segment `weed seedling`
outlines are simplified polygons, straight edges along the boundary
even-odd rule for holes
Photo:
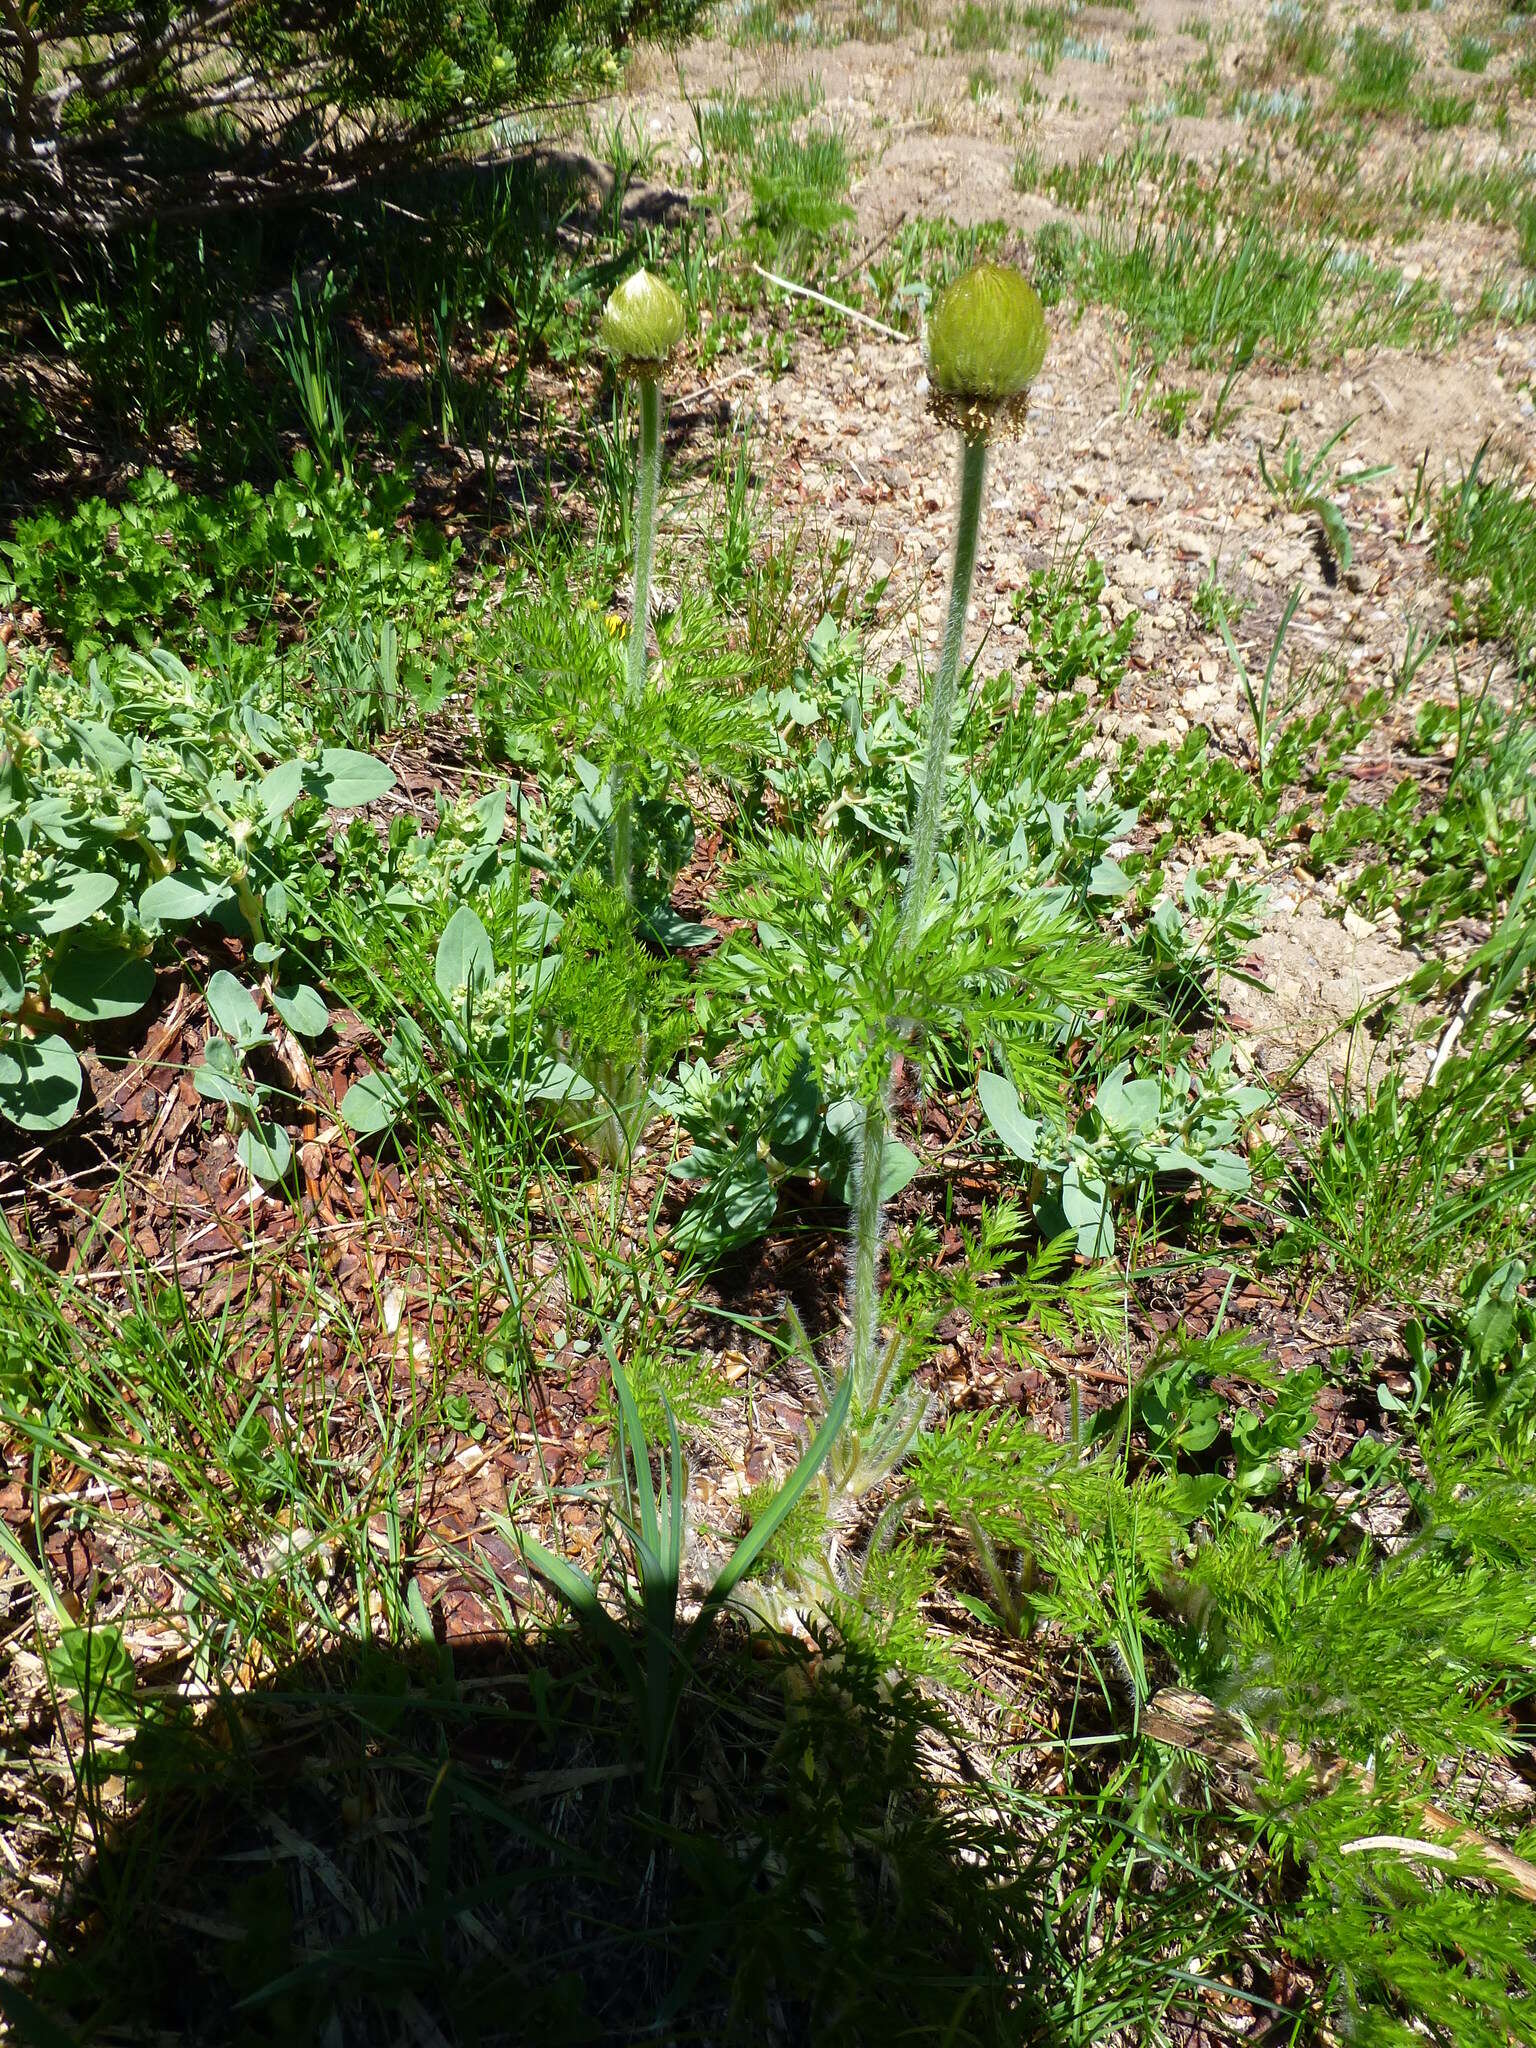
[[[1255,744],[1261,788],[1267,791],[1274,742],[1276,735],[1271,715],[1274,677],[1286,634],[1301,600],[1302,592],[1299,585],[1290,595],[1275,634],[1261,681],[1255,685],[1232,636],[1224,611],[1217,607],[1218,628],[1238,673],[1255,728]]]
[[[1261,445],[1258,452],[1259,469],[1266,488],[1291,511],[1311,513],[1318,521],[1325,542],[1340,571],[1349,569],[1353,559],[1353,545],[1340,506],[1328,492],[1338,487],[1335,479],[1326,489],[1327,458],[1355,422],[1352,418],[1330,435],[1310,458],[1305,458],[1299,444],[1292,439],[1275,452],[1281,459],[1272,473]],[[1391,464],[1378,464],[1354,473],[1352,482],[1371,481],[1389,472]]]

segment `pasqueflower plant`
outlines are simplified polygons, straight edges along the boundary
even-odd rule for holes
[[[660,379],[685,331],[684,303],[665,281],[640,268],[619,285],[606,303],[599,335],[620,376],[637,386],[640,412],[640,444],[635,503],[635,559],[633,601],[625,684],[628,699],[633,703],[644,689],[650,586],[654,559],[655,525],[661,462]],[[615,882],[634,900],[634,804],[621,770],[616,770],[613,792],[613,865]]]
[[[950,285],[935,300],[927,327],[927,361],[931,408],[939,420],[957,430],[962,442],[960,493],[945,631],[931,697],[902,900],[900,949],[910,952],[928,914],[960,678],[965,626],[974,575],[988,449],[992,439],[1016,433],[1024,418],[1028,390],[1044,360],[1048,336],[1040,300],[1026,280],[1011,267],[984,261]],[[891,1399],[889,1357],[880,1334],[880,1276],[892,1064],[889,1054],[879,1059],[866,1091],[855,1149],[848,1285],[855,1426],[872,1421],[872,1410]],[[900,1447],[910,1443],[918,1417],[893,1417],[888,1441]]]

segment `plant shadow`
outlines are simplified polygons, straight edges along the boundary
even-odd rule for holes
[[[1065,2040],[1065,1978],[1051,1998],[1051,1870],[971,1785],[937,1711],[853,1650],[790,1645],[725,1623],[711,1634],[689,1677],[660,1795],[648,1801],[634,1708],[584,1638],[566,1631],[394,1651],[354,1644],[281,1672],[258,1690],[144,1718],[125,1751],[80,1758],[86,1793],[128,1788],[78,1864],[30,1967],[0,1985],[0,2009],[18,2040],[44,2044],[117,2040],[371,2048],[377,2043],[700,2041]]]

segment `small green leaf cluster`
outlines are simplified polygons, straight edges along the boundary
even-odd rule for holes
[[[0,1111],[26,1129],[53,1130],[74,1116],[81,1089],[80,1065],[59,1023],[101,1025],[137,1012],[153,991],[153,953],[163,936],[207,920],[221,921],[251,942],[257,965],[274,968],[289,936],[300,936],[328,811],[363,806],[393,786],[392,772],[367,754],[304,745],[302,727],[245,699],[224,704],[168,651],[122,658],[108,678],[93,662],[85,681],[35,664],[0,708]]]
[[[1215,1527],[1234,1515],[1251,1514],[1244,1504],[1275,1492],[1284,1482],[1280,1456],[1296,1451],[1314,1427],[1314,1409],[1324,1375],[1316,1365],[1278,1379],[1261,1343],[1240,1329],[1202,1339],[1191,1339],[1183,1333],[1159,1346],[1127,1397],[1095,1413],[1089,1436],[1094,1443],[1132,1431],[1144,1440],[1148,1462],[1176,1472],[1216,1451],[1230,1467],[1225,1498],[1214,1494],[1206,1509]],[[1217,1379],[1270,1392],[1274,1397],[1265,1409],[1216,1389]]]
[[[1117,626],[1108,622],[1104,600],[1106,576],[1102,563],[1091,555],[1070,558],[1049,568],[1030,571],[1026,587],[1013,600],[1014,617],[1026,626],[1030,670],[1040,687],[1055,693],[1087,683],[1106,697],[1120,685],[1134,638],[1138,614],[1131,610]]]
[[[1124,973],[1112,949],[1085,930],[1071,908],[1046,890],[1020,886],[1004,856],[985,846],[962,849],[916,938],[903,946],[894,865],[784,833],[771,833],[740,854],[724,899],[731,913],[751,925],[732,934],[707,963],[703,979],[727,1013],[739,1019],[738,1040],[749,1051],[793,1045],[804,1050],[829,1100],[846,1091],[865,1099],[862,1085],[893,1049],[905,1048],[936,1081],[954,1081],[988,1046],[1016,1041],[1038,1045],[1037,1066],[1063,1015],[1094,1009]]]
[[[1057,1117],[1025,1115],[1015,1083],[1002,1073],[982,1073],[979,1096],[989,1124],[1008,1150],[1032,1168],[1030,1203],[1047,1238],[1069,1229],[1083,1258],[1105,1258],[1115,1251],[1115,1206],[1161,1179],[1188,1176],[1228,1196],[1246,1195],[1253,1181],[1247,1160],[1231,1146],[1272,1100],[1268,1088],[1238,1079],[1229,1045],[1219,1045],[1202,1075],[1181,1063],[1165,1074],[1133,1076],[1131,1061],[1121,1062],[1099,1081],[1091,1106],[1070,1126]]]
[[[1149,919],[1136,935],[1136,948],[1161,987],[1169,1013],[1179,1017],[1213,1008],[1213,988],[1225,974],[1239,980],[1253,979],[1238,964],[1259,935],[1267,891],[1261,886],[1229,878],[1219,895],[1193,866],[1186,873],[1182,889],[1182,907],[1165,893],[1155,900]]]
[[[1110,849],[1134,832],[1137,815],[1101,788],[1082,758],[1088,735],[1080,696],[1041,697],[1037,685],[1002,671],[977,679],[958,730],[945,801],[946,831],[966,831],[1006,851],[1011,868],[1037,885],[1062,888],[1084,910],[1101,913],[1130,886]],[[767,695],[762,706],[779,742],[765,781],[798,829],[883,853],[902,848],[922,762],[922,735],[899,698],[900,668],[891,671],[877,696],[865,667],[859,635],[823,615],[788,683]]]
[[[1529,671],[1536,659],[1536,498],[1516,473],[1500,473],[1489,467],[1489,444],[1485,442],[1458,485],[1436,503],[1436,564],[1456,585],[1456,612],[1465,630],[1510,640],[1521,668]]]
[[[226,1106],[239,1128],[236,1151],[252,1177],[267,1187],[284,1181],[292,1164],[292,1144],[281,1124],[268,1113],[276,1092],[258,1070],[255,1056],[274,1044],[260,1006],[251,993],[227,970],[217,972],[205,992],[211,1018],[219,1030],[205,1041],[203,1063],[193,1070],[194,1085],[201,1097]],[[290,989],[269,989],[273,1009],[296,1036],[316,1038],[329,1027],[329,1011],[317,989],[302,983]]]
[[[1310,457],[1305,456],[1298,441],[1288,438],[1277,452],[1281,459],[1272,473],[1262,444],[1258,450],[1258,464],[1263,482],[1272,495],[1292,511],[1309,513],[1317,519],[1327,548],[1340,572],[1348,570],[1353,560],[1353,544],[1341,507],[1330,493],[1338,489],[1337,477],[1329,478],[1328,456],[1356,422],[1353,418],[1332,433]],[[1350,480],[1359,484],[1388,474],[1391,464],[1379,464],[1354,471]]]
[[[654,1115],[653,1077],[663,1077],[692,1029],[682,1006],[679,971],[640,942],[626,900],[589,873],[573,877],[564,902],[532,894],[516,849],[500,841],[507,796],[504,789],[479,802],[495,811],[489,843],[459,860],[457,871],[469,884],[436,938],[428,1010],[436,1027],[437,1047],[460,1085],[487,1093],[501,1111],[525,1108],[552,1118],[605,1164],[623,1165]],[[396,1125],[428,1084],[428,1055],[421,1027],[402,1009],[382,1066],[351,1085],[340,1105],[341,1116],[358,1137],[372,1138]],[[443,869],[426,866],[431,846],[417,870],[440,888]]]
[[[609,1165],[626,1162],[654,1114],[652,1076],[666,1076],[694,1028],[684,1004],[685,984],[678,966],[648,950],[635,930],[632,910],[622,892],[585,875],[575,883],[572,908],[561,935],[557,964],[542,1017],[560,1056],[585,1085],[591,1106],[573,1119],[584,1142]],[[579,1100],[573,1088],[566,1100]]]
[[[1509,1256],[1498,1261],[1484,1260],[1472,1270],[1463,1286],[1464,1313],[1459,1330],[1463,1356],[1461,1369],[1483,1411],[1502,1425],[1517,1427],[1536,1424],[1536,1310],[1524,1288],[1531,1274],[1526,1259]]]
[[[19,521],[11,540],[1,543],[0,603],[35,605],[82,663],[116,645],[165,646],[186,657],[201,656],[221,670],[232,694],[265,685],[279,648],[278,621],[301,616],[325,648],[336,631],[352,632],[368,616],[391,621],[402,690],[414,695],[427,691],[427,656],[448,612],[453,551],[427,523],[407,535],[395,529],[414,485],[403,471],[365,482],[321,472],[305,450],[268,494],[244,482],[217,496],[184,491],[158,470],[146,470],[120,502],[91,497],[65,515],[50,511]],[[323,730],[324,695],[316,703]]]
[[[801,136],[782,126],[769,127],[756,146],[750,178],[754,223],[780,250],[823,247],[854,214],[848,200],[851,167],[847,145],[837,128],[816,124]]]
[[[784,1182],[797,1181],[823,1189],[842,1202],[850,1201],[854,1130],[860,1113],[856,1097],[846,1093],[827,1103],[812,1071],[809,1056],[792,1042],[717,1069],[702,1057],[684,1065],[663,1097],[665,1107],[693,1142],[669,1167],[672,1177],[698,1189],[671,1233],[671,1242],[704,1264],[766,1233],[777,1212]],[[886,1141],[881,1189],[885,1200],[900,1192],[921,1168],[917,1155],[897,1140]]]
[[[1433,700],[1422,707],[1414,723],[1413,753],[1428,763],[1454,745],[1456,766],[1439,801],[1427,801],[1419,778],[1405,775],[1381,804],[1349,803],[1344,785],[1331,792],[1326,815],[1308,842],[1308,864],[1321,871],[1360,862],[1344,883],[1348,897],[1372,915],[1391,904],[1410,937],[1427,939],[1458,918],[1491,919],[1510,898],[1536,836],[1530,793],[1536,762],[1536,721],[1522,704],[1508,711],[1486,695],[1451,706]]]

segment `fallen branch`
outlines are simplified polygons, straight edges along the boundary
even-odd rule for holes
[[[891,327],[838,300],[807,286],[785,279],[754,262],[752,268],[754,272],[783,291],[818,303],[886,337],[909,346],[915,345],[915,338]]]

